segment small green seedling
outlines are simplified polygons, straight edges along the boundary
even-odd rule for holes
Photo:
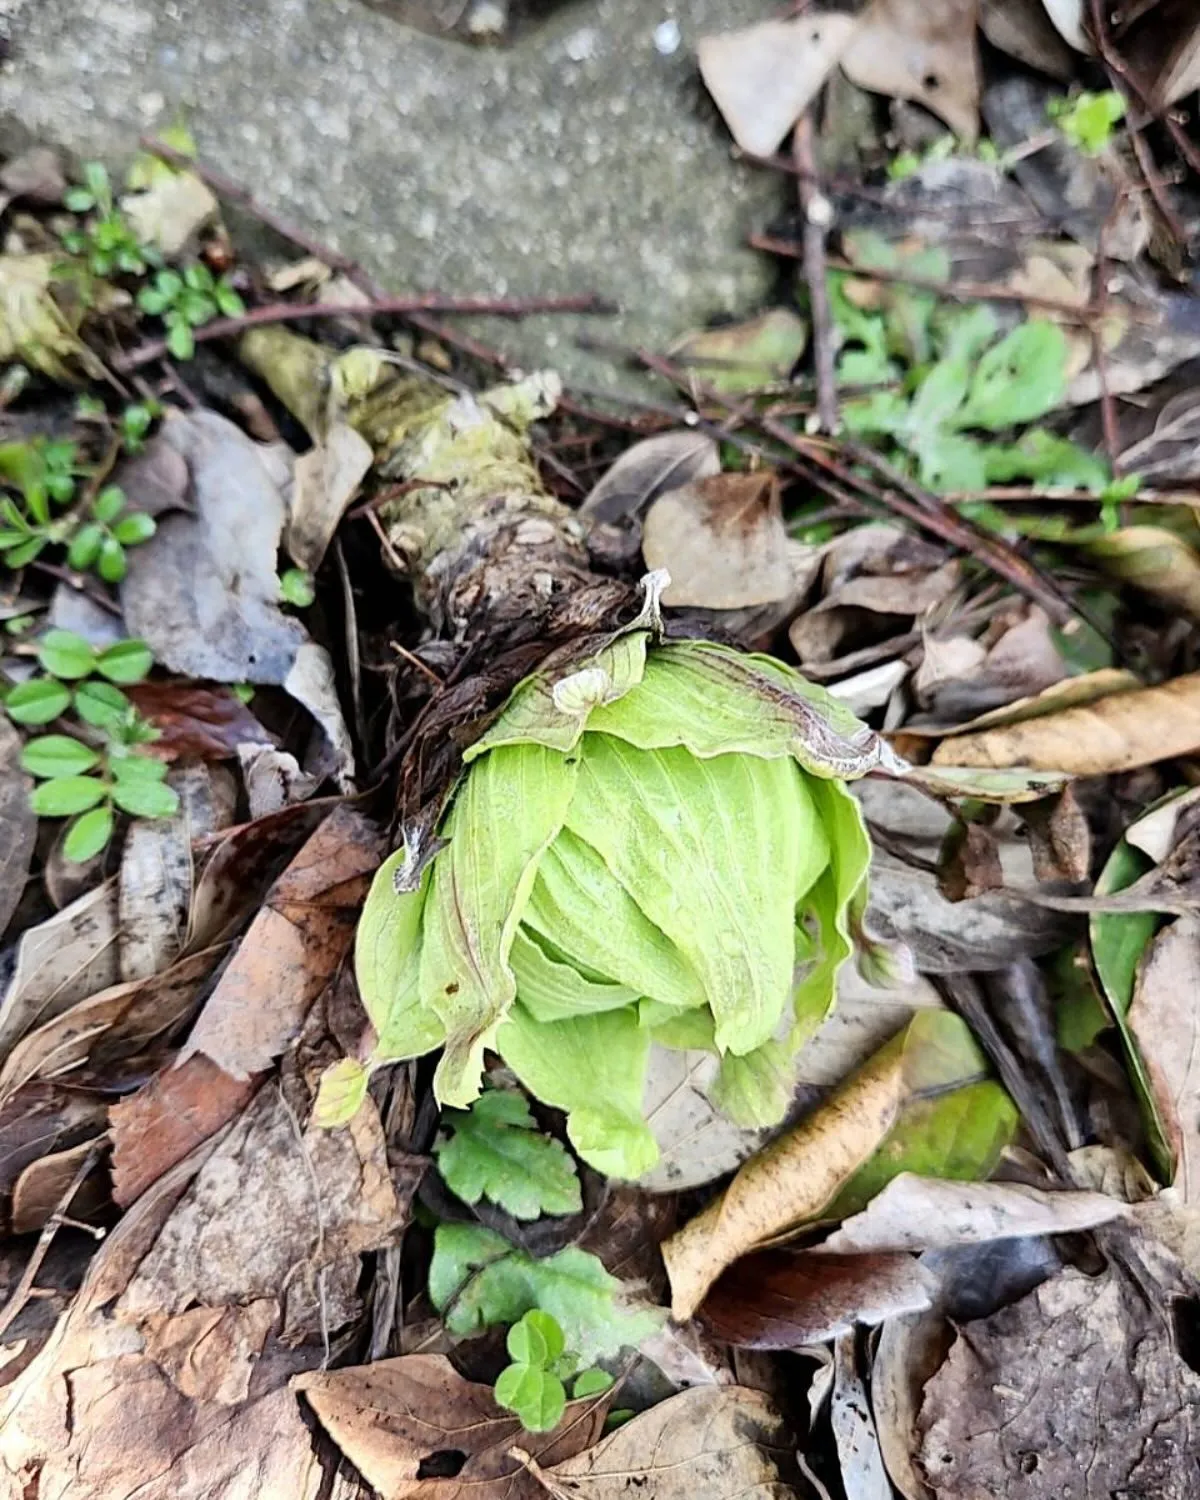
[[[106,168],[99,162],[88,162],[83,169],[83,184],[70,189],[65,196],[65,205],[71,212],[87,216],[83,228],[70,230],[62,236],[64,246],[71,254],[83,257],[92,273],[98,276],[107,276],[115,272],[136,276],[144,275],[148,268],[161,263],[161,256],[153,247],[141,245],[131,227],[116,206],[111,182]]]
[[[40,782],[31,795],[31,805],[39,817],[72,818],[62,849],[68,861],[84,862],[100,852],[112,837],[116,808],[135,817],[160,818],[171,816],[179,806],[178,794],[165,783],[167,764],[140,752],[140,747],[157,738],[159,733],[142,718],[121,687],[143,680],[154,661],[147,644],[131,638],[100,649],[72,631],[50,630],[38,644],[38,660],[45,674],[10,688],[4,699],[4,708],[15,724],[40,727],[73,711],[101,742],[99,746],[67,734],[55,733],[33,737],[22,747],[20,766]]]
[[[117,432],[125,452],[132,454],[142,451],[145,446],[145,439],[154,421],[161,413],[162,408],[157,401],[149,401],[130,404],[124,408],[117,420]]]
[[[524,1096],[512,1090],[488,1089],[466,1111],[446,1110],[440,1124],[452,1134],[439,1139],[434,1148],[440,1173],[450,1190],[471,1206],[486,1198],[520,1220],[535,1220],[540,1214],[577,1214],[582,1208],[581,1189],[573,1160],[559,1141],[540,1133]]]
[[[195,352],[193,329],[209,322],[219,314],[229,317],[239,317],[245,310],[244,303],[226,276],[215,277],[206,266],[196,262],[179,272],[169,268],[159,271],[151,285],[142,289],[138,296],[138,305],[146,314],[161,317],[166,327],[166,342],[171,354],[179,360],[189,360]]]
[[[127,570],[126,547],[146,542],[156,531],[156,522],[146,513],[127,509],[125,494],[117,485],[109,485],[99,491],[91,503],[89,520],[83,522],[73,534],[67,552],[67,561],[72,568],[82,571],[93,569],[106,582],[115,584],[123,579]]]
[[[307,608],[313,604],[315,597],[315,588],[312,574],[302,568],[291,568],[284,571],[279,577],[279,593],[282,601],[296,608]]]
[[[1048,104],[1047,113],[1070,142],[1086,156],[1097,156],[1103,153],[1111,142],[1115,127],[1126,115],[1126,101],[1115,89],[1101,92],[1083,91],[1069,98],[1054,98]]]
[[[497,1404],[517,1415],[527,1432],[552,1431],[562,1419],[567,1401],[566,1381],[573,1379],[572,1399],[583,1399],[602,1394],[613,1385],[612,1377],[601,1368],[589,1368],[577,1374],[578,1357],[566,1350],[564,1334],[557,1320],[543,1310],[532,1309],[510,1328],[507,1338],[507,1349],[512,1362],[497,1378],[494,1394]]]

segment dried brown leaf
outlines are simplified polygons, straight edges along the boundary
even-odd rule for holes
[[[892,1317],[922,1310],[930,1305],[929,1282],[915,1259],[905,1254],[814,1255],[809,1252],[778,1250],[748,1256],[720,1277],[706,1297],[698,1315],[709,1332],[724,1342],[754,1349],[788,1349],[826,1342],[860,1324],[874,1326]]]
[[[106,1111],[104,1103],[79,1090],[67,1090],[35,1081],[0,1104],[0,1198],[7,1196],[20,1176],[32,1162],[92,1138],[104,1128]]]
[[[186,681],[137,683],[126,690],[140,713],[159,731],[159,737],[152,745],[151,752],[163,760],[194,758],[217,761],[236,758],[241,744],[270,744],[271,736],[245,703],[231,689],[201,685]]]
[[[107,1183],[99,1181],[99,1173],[93,1172],[72,1192],[72,1185],[91,1152],[98,1167],[100,1154],[97,1145],[97,1136],[61,1151],[46,1155],[31,1163],[12,1186],[11,1231],[15,1236],[39,1232],[55,1212],[69,1213],[76,1219],[86,1219],[105,1207],[109,1197]]]
[[[200,1054],[180,1066],[166,1065],[139,1090],[111,1108],[113,1198],[121,1207],[128,1207],[164,1175],[238,1115],[253,1095],[259,1079],[240,1080],[232,1077]]]
[[[842,1255],[940,1249],[1020,1236],[1074,1233],[1111,1221],[1126,1212],[1123,1204],[1103,1193],[1048,1191],[1011,1183],[964,1183],[903,1173],[891,1180],[862,1212],[846,1220],[812,1254],[838,1253]]]
[[[1104,1500],[1115,1494],[1155,1496],[1155,1500],[1189,1500],[1195,1490],[1195,1458],[1200,1427],[1200,1380],[1175,1350],[1168,1320],[1145,1302],[1131,1279],[1111,1268],[1095,1278],[1069,1268],[1009,1308],[960,1328],[946,1361],[928,1385],[919,1420],[922,1437],[919,1460],[933,1492],[953,1497],[1019,1493],[1033,1500],[1059,1500],[1068,1492],[1085,1500]]]
[[[118,981],[118,924],[116,882],[111,880],[100,885],[42,923],[26,931],[18,942],[13,973],[0,999],[0,1059],[5,1057],[15,1042],[31,1028],[67,1010],[78,1001]]]
[[[1039,883],[1064,882],[1078,884],[1088,880],[1092,861],[1092,842],[1089,824],[1072,787],[1068,785],[1056,797],[1027,804],[1022,811],[1029,835],[1035,877]]]
[[[661,434],[637,442],[623,452],[582,502],[579,511],[595,524],[620,522],[641,514],[647,505],[662,493],[720,473],[719,445],[709,434],[685,429]]]
[[[370,878],[387,849],[381,831],[361,813],[344,804],[332,811],[280,876],[201,1012],[181,1055],[183,1060],[202,1052],[232,1077],[243,1078],[264,1071],[298,1033],[309,1008],[347,954]]]
[[[186,1396],[232,1407],[247,1398],[253,1368],[280,1313],[278,1302],[270,1298],[249,1301],[246,1305],[195,1308],[170,1316],[148,1318],[143,1327],[147,1353],[168,1376],[179,1392]]]
[[[842,55],[842,67],[851,81],[861,88],[899,98],[915,100],[939,116],[961,137],[972,142],[978,134],[980,81],[975,32],[977,6],[973,0],[874,0]]]
[[[354,428],[344,421],[333,421],[321,440],[295,459],[293,488],[284,535],[285,548],[297,566],[314,573],[322,560],[339,522],[356,495],[375,458],[371,446]]]
[[[668,607],[688,605],[714,609],[735,609],[774,602],[787,596],[792,589],[792,572],[787,555],[787,537],[782,517],[777,479],[771,473],[721,474],[666,492],[653,502],[645,517],[642,544],[647,567],[667,569],[671,579],[661,598]]]
[[[6,716],[0,716],[0,937],[4,931],[23,893],[35,845],[37,820],[28,800],[33,781],[21,771],[19,764],[21,738]]]
[[[1139,525],[1122,528],[1089,544],[1084,550],[1110,575],[1137,588],[1170,611],[1180,613],[1194,620],[1200,620],[1200,554],[1177,534],[1162,527]]]
[[[940,744],[933,755],[934,764],[1059,770],[1076,775],[1103,775],[1193,753],[1200,748],[1200,674],[1191,674],[1158,686],[1112,694],[1084,707],[1071,708],[1011,726],[957,736]]]
[[[377,1361],[373,1364],[301,1375],[293,1382],[344,1454],[380,1493],[394,1500],[419,1495],[424,1500],[465,1500],[466,1496],[486,1495],[487,1500],[545,1500],[545,1490],[510,1450],[517,1445],[541,1463],[550,1464],[592,1446],[602,1429],[606,1402],[574,1402],[559,1428],[548,1434],[524,1434],[519,1421],[496,1405],[490,1387],[467,1382],[444,1356],[421,1354]]]
[[[808,324],[792,308],[774,307],[746,321],[702,329],[685,335],[669,351],[680,366],[721,391],[734,394],[786,381],[803,353],[808,339]]]
[[[979,22],[981,30],[992,45],[1026,64],[1059,79],[1070,80],[1074,73],[1075,59],[1059,33],[1049,20],[1041,0],[981,0]]]
[[[171,818],[134,820],[129,829],[122,849],[118,886],[120,976],[127,980],[144,978],[164,970],[178,958],[184,947],[194,882],[193,844],[232,824],[238,791],[228,770],[195,762],[175,766],[166,780],[179,797],[179,808]]]
[[[1144,1061],[1158,1115],[1163,1122],[1175,1162],[1174,1186],[1185,1204],[1200,1204],[1200,1147],[1196,1139],[1196,1124],[1200,1114],[1200,919],[1184,915],[1160,932],[1151,942],[1143,958],[1127,1020]]]
[[[793,1443],[775,1407],[761,1392],[737,1386],[706,1386],[679,1393],[629,1421],[595,1445],[548,1470],[550,1479],[565,1492],[592,1500],[614,1500],[640,1491],[667,1500],[785,1500],[794,1494],[779,1472],[791,1472]]]
[[[303,770],[293,754],[262,744],[240,746],[239,757],[251,819],[258,819],[308,799],[317,788],[319,778]]]
[[[764,156],[773,153],[819,91],[848,44],[857,23],[848,15],[811,13],[793,20],[769,20],[741,30],[703,37],[696,45],[701,74],[738,146],[750,154]]]

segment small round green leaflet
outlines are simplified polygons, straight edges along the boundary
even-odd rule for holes
[[[4,707],[10,718],[17,723],[33,725],[45,724],[62,714],[71,703],[71,692],[61,683],[52,679],[37,679],[14,686],[4,699]]]
[[[30,798],[30,804],[38,816],[51,817],[70,816],[93,807],[105,797],[105,784],[95,777],[80,775],[58,777],[44,782],[35,789]]]
[[[93,671],[96,663],[96,651],[89,642],[74,632],[63,630],[50,630],[41,640],[38,647],[38,657],[44,669],[56,677],[69,680],[83,678]]]
[[[36,777],[48,779],[83,774],[96,766],[100,758],[99,752],[71,737],[62,735],[46,735],[28,741],[21,752],[20,763],[23,769]]]
[[[550,1365],[561,1357],[565,1348],[565,1340],[560,1326],[552,1316],[538,1309],[533,1309],[526,1313],[509,1331],[507,1338],[508,1352],[514,1363]]]
[[[132,779],[117,779],[111,789],[112,800],[123,811],[137,817],[164,818],[172,816],[179,808],[179,796],[175,790],[160,781],[142,778]]]
[[[566,1407],[566,1393],[562,1381],[540,1366],[513,1364],[506,1368],[497,1379],[494,1393],[497,1404],[513,1412],[527,1432],[544,1432],[553,1430],[561,1420]]]
[[[736,1124],[760,1127],[777,1123],[787,1106],[797,1053],[826,1017],[864,893],[869,849],[858,808],[843,782],[894,762],[883,742],[840,703],[776,660],[700,641],[653,642],[647,629],[633,628],[558,674],[538,674],[519,685],[487,732],[465,754],[467,767],[438,835],[444,842],[411,890],[409,853],[397,852],[377,874],[359,926],[356,955],[360,991],[380,1039],[368,1067],[445,1048],[433,1081],[439,1101],[462,1111],[478,1096],[485,1049],[500,1055],[532,1096],[567,1113],[567,1134],[577,1154],[609,1177],[637,1178],[654,1166],[659,1150],[641,1108],[651,1046],[709,1050],[720,1060],[710,1098]]]
[[[83,863],[95,856],[106,846],[113,832],[114,820],[111,807],[101,806],[84,813],[70,825],[63,844],[63,853],[68,860],[77,863]]]
[[[143,641],[131,639],[117,642],[101,651],[96,659],[95,669],[109,681],[120,684],[129,684],[141,681],[151,669],[154,659],[152,651]]]
[[[602,1394],[611,1388],[614,1383],[613,1377],[606,1371],[598,1368],[592,1368],[581,1373],[575,1380],[572,1393],[573,1399],[579,1400]]]
[[[132,709],[131,700],[117,687],[104,681],[86,681],[74,693],[74,706],[81,719],[91,726],[112,732],[117,731],[125,722]]]

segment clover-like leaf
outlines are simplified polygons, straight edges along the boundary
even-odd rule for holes
[[[69,630],[53,629],[44,635],[38,644],[38,659],[45,670],[60,679],[73,680],[85,677],[93,670],[96,662],[96,649],[83,637]]]
[[[544,1213],[560,1215],[580,1212],[583,1203],[574,1164],[560,1142],[540,1133],[524,1098],[512,1090],[486,1090],[467,1111],[447,1111],[441,1123],[454,1133],[434,1146],[439,1169],[449,1189],[465,1202],[474,1205],[485,1197],[518,1219],[531,1220]]]
[[[566,1406],[566,1390],[558,1378],[540,1366],[516,1363],[506,1368],[497,1380],[494,1392],[497,1404],[515,1413],[527,1432],[545,1432],[553,1430],[561,1420]]]
[[[91,859],[107,845],[113,832],[114,820],[111,808],[107,805],[95,807],[76,819],[69,827],[63,843],[63,853],[70,862],[83,863]]]
[[[144,679],[153,665],[154,657],[150,648],[143,640],[127,639],[116,642],[100,651],[95,660],[95,669],[109,681],[120,684],[132,684]]]
[[[4,699],[5,710],[13,721],[21,724],[38,725],[48,723],[66,710],[71,701],[71,693],[63,684],[54,679],[39,678],[14,686]]]
[[[43,782],[31,795],[30,804],[39,816],[54,817],[70,816],[93,807],[105,797],[106,787],[98,778],[85,775],[66,775]]]
[[[531,1309],[508,1332],[506,1345],[510,1358],[516,1363],[549,1366],[558,1361],[565,1351],[565,1341],[561,1328],[551,1315],[539,1309]]]
[[[98,751],[67,735],[45,735],[28,741],[22,749],[20,760],[21,767],[38,778],[50,779],[81,775],[96,766],[100,758]]]

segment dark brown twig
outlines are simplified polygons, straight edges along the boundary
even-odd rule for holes
[[[1088,0],[1089,28],[1101,59],[1114,82],[1124,86],[1121,91],[1138,102],[1154,119],[1161,122],[1169,133],[1181,157],[1196,173],[1200,175],[1200,153],[1178,120],[1174,119],[1169,110],[1160,110],[1146,87],[1132,70],[1112,42],[1104,0]]]
[[[591,294],[576,297],[515,299],[456,298],[435,294],[426,294],[418,296],[378,298],[362,305],[277,303],[255,308],[238,317],[217,319],[192,331],[195,342],[235,336],[252,327],[330,317],[373,317],[379,315],[407,315],[428,311],[457,314],[485,314],[516,318],[539,313],[611,314],[617,311],[614,304]],[[166,339],[157,339],[115,358],[114,366],[122,372],[137,368],[169,354]]]
[[[965,281],[947,282],[908,273],[859,266],[838,257],[828,257],[828,268],[845,272],[862,279],[914,287],[951,301],[989,301],[1006,302],[1051,311],[1065,321],[1086,325],[1096,317],[1096,309],[1090,305],[1081,306],[1059,299],[1023,293],[997,284]],[[750,246],[764,252],[801,260],[805,257],[803,247],[791,241],[763,234],[752,234],[749,239]]]
[[[822,191],[817,178],[812,113],[806,112],[795,125],[793,137],[793,155],[801,172],[798,178],[798,193],[804,218],[803,241],[803,267],[809,290],[818,422],[822,431],[833,434],[838,424],[838,413],[833,326],[826,266],[826,234],[832,218],[832,205]]]

